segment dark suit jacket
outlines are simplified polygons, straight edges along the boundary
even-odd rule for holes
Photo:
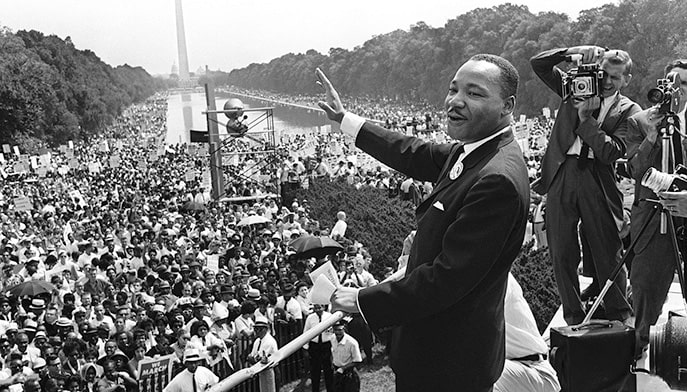
[[[456,180],[450,180],[448,173],[457,159],[456,144],[433,144],[385,130],[367,121],[357,137],[356,145],[387,165],[415,179],[438,182],[433,191],[416,210],[417,232],[410,254],[405,278],[399,282],[385,283],[362,290],[359,294],[359,305],[366,320],[373,329],[399,325],[393,332],[391,361],[396,377],[397,391],[473,391],[489,387],[502,373],[505,347],[503,303],[510,266],[518,254],[523,241],[529,198],[528,176],[521,150],[509,131],[484,144],[467,156],[463,161],[464,169]]]
[[[625,155],[626,148],[625,139],[627,132],[627,118],[640,111],[642,107],[618,93],[601,126],[593,117],[580,124],[577,110],[570,100],[563,101],[560,106],[542,163],[541,188],[535,190],[542,194],[547,193],[561,165],[565,161],[567,152],[577,136],[589,145],[594,154],[592,170],[604,194],[607,206],[614,216],[619,231],[622,226],[623,220],[622,202],[623,197],[616,184],[615,161]],[[568,49],[554,49],[541,53],[530,60],[532,68],[539,78],[553,91],[562,97],[562,84],[563,71],[555,66],[565,60],[564,52]]]
[[[646,140],[646,129],[638,121],[638,116],[645,116],[644,112],[628,118],[627,154],[628,164],[628,172],[635,180],[634,200],[632,210],[632,217],[631,234],[633,239],[638,238],[635,247],[635,253],[641,253],[659,231],[659,219],[654,219],[647,227],[643,235],[638,236],[640,230],[652,211],[654,204],[646,202],[639,202],[643,199],[652,199],[657,200],[658,196],[648,188],[641,185],[641,179],[650,167],[662,170],[662,149],[660,132],[654,144]],[[658,257],[672,257],[672,249],[665,249],[665,255],[654,255]],[[680,145],[673,148],[682,148],[683,158],[687,150],[684,140]]]

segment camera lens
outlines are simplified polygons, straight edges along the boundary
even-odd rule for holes
[[[653,88],[649,90],[647,94],[647,98],[651,103],[655,104],[659,103],[663,101],[664,94],[663,91],[657,88]]]

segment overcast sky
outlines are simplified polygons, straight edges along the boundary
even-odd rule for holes
[[[465,1],[455,0],[399,0],[395,1],[353,0],[342,1],[306,0],[183,0],[183,7],[190,71],[206,65],[211,69],[229,70],[244,67],[253,62],[263,63],[290,52],[303,53],[311,48],[326,54],[331,47],[351,49],[376,35],[387,33],[399,28],[407,30],[411,24],[422,21],[433,27],[443,27],[447,21],[476,7],[489,7],[506,2],[502,0]],[[91,49],[107,63],[114,66],[126,63],[135,66],[142,66],[152,74],[167,74],[177,59],[175,12],[174,0],[0,0],[0,26],[9,27],[12,31],[33,29],[63,38],[70,36],[77,49]],[[580,10],[597,7],[616,0],[585,0],[563,1],[537,0],[510,0],[511,3],[527,5],[531,12],[553,11],[566,13],[575,20]]]

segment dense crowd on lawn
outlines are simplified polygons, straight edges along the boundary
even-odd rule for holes
[[[166,96],[160,95],[126,110],[99,138],[23,156],[5,150],[0,166],[3,184],[0,194],[0,365],[0,388],[52,391],[61,389],[97,391],[120,385],[132,390],[137,388],[138,363],[146,358],[175,353],[180,370],[185,349],[198,348],[211,368],[224,378],[240,366],[232,353],[238,340],[253,337],[255,317],[265,317],[273,334],[282,325],[302,324],[313,309],[308,299],[309,273],[318,260],[301,257],[286,245],[292,240],[305,235],[331,235],[342,243],[343,250],[329,257],[338,268],[341,283],[366,286],[378,280],[366,271],[372,259],[366,249],[345,235],[345,217],[340,216],[336,226],[329,228],[310,218],[307,200],[281,200],[278,196],[281,189],[306,186],[311,178],[324,178],[377,188],[418,204],[432,189],[432,185],[404,177],[361,155],[355,156],[354,145],[339,134],[293,136],[271,156],[273,166],[256,153],[240,155],[228,172],[224,201],[210,198],[206,160],[201,146],[161,145],[166,128]],[[412,108],[358,99],[352,105],[366,116],[382,119],[384,113],[396,113],[401,118],[427,112],[436,120],[441,117],[427,107]],[[260,151],[274,147],[264,143],[239,140],[230,146],[230,151]],[[17,294],[19,286],[40,289],[39,281],[49,282],[55,288]],[[528,142],[535,147],[537,134],[546,135],[546,125],[537,125]],[[371,358],[369,330],[362,332],[366,357]],[[442,132],[436,129],[417,135],[430,139]],[[538,154],[530,154],[531,168],[536,171]],[[295,154],[306,150],[313,154]]]

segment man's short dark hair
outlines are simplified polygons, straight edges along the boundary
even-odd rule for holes
[[[501,98],[505,99],[511,96],[516,97],[519,80],[519,74],[516,68],[507,60],[499,56],[491,54],[478,54],[471,57],[469,61],[485,61],[496,65],[500,70]]]
[[[632,60],[628,52],[621,50],[614,49],[604,52],[603,60],[613,65],[624,65],[625,67],[623,73],[624,75],[628,75],[632,73],[633,64]]]
[[[671,70],[675,68],[683,69],[687,69],[687,59],[678,59],[673,61],[668,64],[667,65],[665,69],[665,74],[666,74]]]

